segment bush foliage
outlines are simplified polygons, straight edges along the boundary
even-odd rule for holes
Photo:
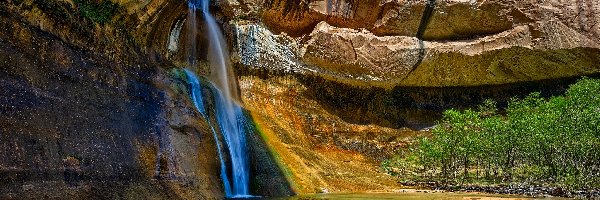
[[[398,156],[383,163],[384,169],[405,179],[435,181],[447,183],[503,183],[522,182],[532,184],[543,184],[578,189],[598,188],[600,184],[600,80],[585,78],[570,86],[565,95],[545,99],[540,97],[539,93],[533,93],[523,99],[513,99],[508,103],[508,107],[500,114],[494,101],[488,100],[477,109],[460,111],[451,109],[444,112],[443,119],[431,131],[431,135],[418,138],[413,148]]]
[[[109,0],[73,0],[77,6],[79,12],[82,16],[91,20],[96,23],[100,24],[104,24],[110,21],[117,11],[119,7],[118,4],[114,3]]]

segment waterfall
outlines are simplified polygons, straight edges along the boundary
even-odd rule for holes
[[[199,5],[207,26],[207,34],[209,42],[208,60],[210,62],[212,90],[215,102],[215,107],[217,123],[225,141],[230,156],[231,166],[231,179],[228,179],[226,167],[221,154],[221,174],[225,187],[226,196],[235,198],[244,197],[252,197],[249,192],[249,167],[247,155],[245,126],[247,122],[241,108],[237,102],[237,88],[232,71],[227,48],[224,41],[223,35],[216,21],[209,11],[209,0],[188,0],[189,13],[188,18],[192,17],[195,19],[190,19],[190,28],[197,28],[195,22],[196,14]],[[205,112],[201,97],[201,92],[198,80],[190,71],[185,72],[194,82],[190,82],[192,89],[198,91],[192,93],[192,97],[199,111],[208,119]],[[195,65],[196,53],[195,49],[190,50],[190,65]],[[195,48],[195,29],[192,32],[192,48]],[[215,139],[218,139],[213,126],[209,123],[213,129]],[[216,140],[217,144],[220,142]]]
[[[189,83],[190,87],[190,94],[192,101],[199,112],[209,125],[211,129],[217,148],[218,156],[219,156],[221,172],[220,175],[224,185],[225,193],[227,196],[231,195],[231,185],[228,178],[227,173],[227,167],[224,159],[223,158],[222,148],[220,143],[216,132],[214,127],[210,121],[206,113],[202,96],[202,88],[199,81],[198,77],[192,72],[188,70],[185,70],[186,77]]]
[[[248,183],[249,179],[249,171],[248,160],[246,152],[246,140],[245,131],[248,125],[248,121],[242,111],[241,107],[234,103],[231,110],[227,110],[232,101],[225,98],[222,91],[214,85],[210,88],[215,99],[215,105],[216,117],[219,129],[223,135],[230,156],[232,173],[232,180],[227,174],[228,167],[224,160],[222,148],[214,126],[210,121],[205,109],[202,91],[202,87],[198,78],[192,71],[185,70],[186,77],[190,88],[190,96],[196,108],[207,122],[211,129],[217,148],[221,167],[221,171],[220,175],[223,181],[226,196],[235,198],[252,197],[249,193]]]
[[[246,138],[244,126],[246,123],[246,119],[242,111],[241,107],[236,104],[231,100],[226,98],[223,91],[216,87],[213,90],[213,94],[215,98],[215,105],[217,118],[220,128],[228,147],[231,158],[233,182],[232,193],[232,197],[242,197],[249,196],[249,169],[246,146]]]

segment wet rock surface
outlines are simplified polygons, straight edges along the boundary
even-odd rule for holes
[[[46,199],[50,198],[69,199],[125,199],[154,198],[163,199],[222,198],[222,191],[218,175],[218,167],[214,142],[208,134],[207,125],[201,123],[184,94],[170,87],[172,80],[159,63],[144,58],[143,53],[132,51],[128,58],[118,53],[97,52],[89,50],[90,46],[81,47],[77,42],[68,41],[38,27],[30,25],[30,21],[2,4],[0,10],[0,93],[0,199]],[[84,38],[85,32],[73,32],[72,38]],[[135,47],[127,46],[120,50],[135,49]]]
[[[240,78],[240,87],[245,107],[250,113],[263,139],[281,168],[291,187],[297,194],[350,191],[391,191],[398,187],[392,177],[380,171],[377,158],[391,153],[407,143],[403,140],[412,132],[408,130],[399,130],[373,125],[361,125],[348,123],[329,113],[318,103],[311,99],[306,87],[292,77],[277,77],[267,80],[249,76]]]

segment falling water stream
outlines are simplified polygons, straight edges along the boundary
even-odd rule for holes
[[[215,141],[216,141],[217,150],[219,158],[220,163],[221,171],[220,175],[223,181],[224,185],[225,194],[230,195],[232,190],[231,189],[231,185],[227,173],[227,166],[224,159],[221,145],[218,138],[217,133],[214,127],[211,123],[205,110],[202,95],[202,88],[199,80],[197,76],[192,72],[188,70],[185,70],[186,76],[191,88],[190,92],[191,98],[197,110],[201,113],[202,117],[206,120],[210,127]]]
[[[202,95],[202,88],[198,79],[191,71],[186,70],[186,74],[191,86],[191,95],[195,105],[198,110],[209,123],[212,129],[219,153],[221,165],[221,177],[223,181],[226,196],[235,198],[246,197],[252,197],[249,192],[249,169],[248,160],[246,152],[246,139],[245,126],[248,124],[246,118],[237,102],[237,88],[231,70],[228,52],[224,40],[223,35],[216,21],[209,11],[209,0],[188,0],[189,13],[188,18],[190,25],[190,36],[188,40],[191,49],[188,56],[189,62],[192,67],[196,65],[196,60],[195,39],[197,27],[196,19],[198,8],[203,12],[203,16],[207,26],[209,44],[208,59],[210,63],[212,88],[211,87],[215,102],[215,113],[219,129],[223,136],[230,157],[231,169],[231,180],[227,173],[227,166],[223,156],[215,128],[211,124],[205,111]]]

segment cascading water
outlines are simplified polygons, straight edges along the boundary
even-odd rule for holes
[[[246,152],[246,139],[245,126],[247,122],[241,108],[237,103],[237,89],[231,71],[228,52],[226,48],[222,33],[214,18],[209,11],[209,0],[188,0],[189,12],[189,17],[195,18],[190,20],[190,28],[196,29],[196,13],[199,5],[203,12],[203,16],[207,25],[209,45],[208,58],[211,68],[211,81],[214,87],[211,87],[215,101],[216,118],[219,125],[220,130],[227,145],[227,149],[230,155],[232,179],[228,179],[227,172],[227,168],[221,154],[220,145],[217,145],[221,162],[221,176],[223,180],[226,196],[235,198],[244,197],[251,197],[249,190],[249,169],[248,160]],[[201,96],[201,90],[197,77],[190,72],[186,71],[192,90],[192,99],[196,105],[197,109],[208,119],[205,112]],[[190,65],[195,65],[195,49],[191,49],[189,57]],[[191,37],[192,48],[195,48],[195,30],[192,30]],[[211,124],[216,142],[219,143],[214,128]]]
[[[190,95],[193,102],[197,110],[201,113],[202,117],[206,120],[210,127],[213,134],[214,139],[216,142],[217,150],[220,162],[221,171],[220,175],[222,179],[224,184],[225,194],[229,196],[231,193],[231,185],[228,178],[227,173],[227,167],[224,160],[222,152],[222,148],[220,143],[216,132],[214,127],[211,123],[206,113],[202,96],[202,89],[198,77],[192,72],[188,70],[185,70],[186,77],[189,83],[190,87]]]
[[[228,147],[231,158],[233,182],[232,193],[231,197],[249,197],[249,171],[248,160],[246,152],[246,135],[244,126],[248,123],[242,111],[241,107],[226,97],[220,89],[215,87],[213,90],[213,94],[215,98],[215,104],[217,121],[219,124],[220,128]]]

